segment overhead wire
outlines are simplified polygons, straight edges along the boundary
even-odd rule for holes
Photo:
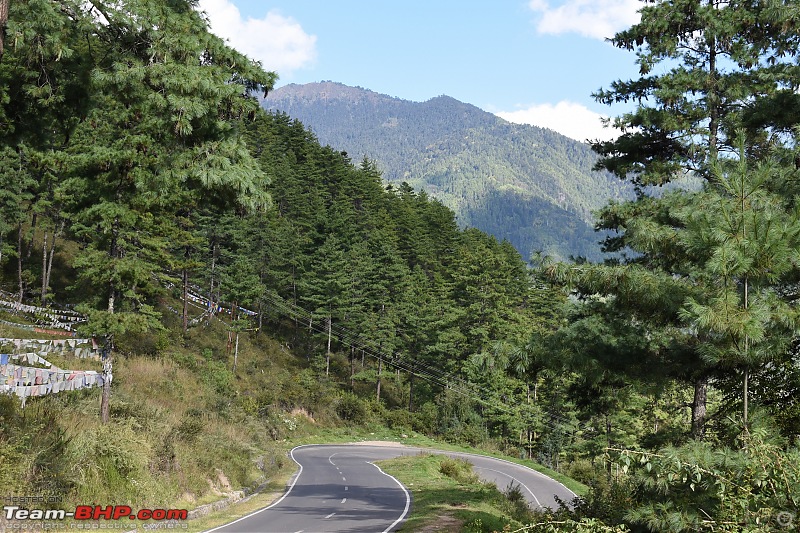
[[[330,335],[336,338],[338,342],[361,351],[369,357],[383,362],[389,366],[419,377],[425,381],[449,390],[464,397],[469,398],[486,407],[496,409],[509,415],[518,415],[518,412],[501,399],[486,399],[475,390],[475,385],[458,376],[409,355],[405,357],[394,356],[374,346],[374,341],[337,324],[330,323]],[[308,328],[326,335],[329,328],[314,320],[320,316],[297,304],[286,300],[276,294],[264,293],[262,296],[269,305],[282,314],[295,319],[300,319],[309,324]],[[560,429],[556,422],[569,426],[576,424],[580,427],[580,422],[571,420],[555,413],[545,411],[544,414],[553,420],[542,419],[540,422],[551,429]],[[197,287],[192,287],[198,294],[204,292]],[[252,316],[254,311],[246,310]]]
[[[453,375],[411,357],[412,365],[407,363],[408,359],[396,358],[367,344],[374,342],[354,333],[341,326],[335,327],[331,324],[331,336],[336,332],[336,339],[343,344],[364,350],[365,354],[377,360],[381,360],[391,366],[416,375],[427,381],[467,397],[485,406],[497,409],[511,415],[519,414],[501,400],[495,399],[494,403],[475,392],[473,386],[459,377],[454,378],[462,387],[454,386],[453,382],[443,379]],[[276,309],[290,316],[295,315],[309,321],[310,328],[320,333],[327,334],[327,327],[313,321],[314,316],[311,312],[296,304],[287,301],[277,296],[266,295],[269,302]],[[567,425],[573,425],[575,422],[550,412],[545,412],[547,416]],[[546,419],[541,422],[552,429],[557,429],[558,425]]]

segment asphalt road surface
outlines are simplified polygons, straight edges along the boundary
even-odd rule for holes
[[[418,448],[362,445],[308,445],[293,448],[291,456],[299,466],[284,495],[271,505],[233,522],[205,532],[234,533],[363,533],[386,533],[396,530],[408,514],[411,504],[411,495],[398,480],[382,471],[372,462],[406,455],[434,453],[467,459],[474,465],[474,470],[482,480],[493,482],[503,491],[511,482],[520,485],[523,493],[533,507],[556,507],[555,495],[568,502],[576,495],[560,483],[529,468],[499,459],[479,455]]]

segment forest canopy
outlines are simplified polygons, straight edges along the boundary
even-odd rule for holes
[[[510,243],[457,225],[453,210],[406,183],[386,185],[375,163],[324,145],[297,119],[260,109],[258,96],[272,89],[278,77],[215,38],[194,1],[101,1],[0,0],[0,287],[11,311],[64,307],[86,318],[77,333],[101,341],[105,365],[123,363],[125,400],[111,410],[111,379],[105,380],[98,425],[77,429],[66,423],[90,411],[88,396],[43,395],[31,416],[2,396],[0,438],[0,480],[16,489],[87,498],[112,494],[149,502],[136,485],[166,479],[159,506],[193,491],[203,496],[218,461],[229,461],[244,486],[265,439],[284,440],[301,412],[352,426],[374,423],[534,459],[591,485],[589,494],[556,511],[525,515],[546,531],[562,525],[576,531],[769,531],[797,515],[800,498],[797,440],[800,433],[797,288],[800,244],[796,126],[800,10],[795,2],[658,1],[642,3],[641,22],[615,36],[612,44],[635,53],[641,74],[636,80],[618,80],[595,95],[602,103],[636,102],[636,109],[613,120],[621,134],[615,141],[594,143],[602,168],[633,184],[638,196],[603,207],[596,225],[609,233],[604,247],[615,254],[603,263],[553,263],[543,256],[529,266]],[[146,384],[153,374],[129,369],[156,368],[173,376],[175,420],[162,427],[153,424],[151,397],[166,392]],[[695,190],[651,191],[689,175],[703,184]],[[229,446],[212,461],[199,454],[203,445]],[[246,366],[239,361],[240,340],[250,348]],[[91,493],[83,481],[96,475]]]

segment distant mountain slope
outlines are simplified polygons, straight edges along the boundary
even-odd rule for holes
[[[422,103],[408,101],[333,82],[287,85],[271,93],[263,102],[265,108],[286,113],[311,128],[322,143],[348,153],[356,162],[365,156],[375,161],[388,182],[406,182],[433,195],[455,211],[461,224],[475,227],[509,241],[526,257],[539,250],[558,258],[580,255],[599,260],[598,236],[592,229],[591,211],[605,205],[609,200],[630,197],[630,189],[611,175],[590,171],[597,157],[588,146],[546,129],[510,123],[490,113],[447,96],[440,96]]]

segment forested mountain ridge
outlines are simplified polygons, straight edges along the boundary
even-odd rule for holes
[[[277,79],[209,33],[205,19],[186,1],[129,0],[101,7],[75,0],[55,3],[32,1],[11,2],[8,31],[15,44],[0,56],[0,293],[0,337],[15,350],[73,332],[37,331],[39,324],[18,311],[49,313],[52,302],[71,306],[82,320],[75,333],[95,349],[95,360],[67,362],[83,376],[103,376],[102,392],[72,387],[57,395],[42,382],[44,368],[19,365],[52,365],[35,354],[6,352],[0,362],[0,486],[15,494],[51,494],[64,503],[99,501],[163,508],[205,497],[223,471],[237,488],[250,486],[280,466],[278,458],[264,468],[266,452],[298,426],[293,410],[326,420],[364,423],[394,407],[405,407],[393,427],[413,430],[410,413],[424,408],[429,429],[457,441],[483,442],[494,429],[521,443],[522,432],[508,422],[478,423],[477,401],[509,411],[522,406],[520,385],[503,392],[504,398],[478,397],[462,376],[500,339],[522,339],[530,328],[552,321],[543,310],[562,301],[558,293],[531,285],[525,263],[513,247],[475,229],[460,229],[450,208],[407,185],[386,187],[371,161],[355,163],[339,151],[324,146],[297,120],[261,109],[253,93],[269,90]],[[81,413],[94,412],[100,395],[100,417],[86,417]]]
[[[613,38],[614,45],[637,53],[642,79],[614,82],[596,98],[611,103],[638,100],[637,108],[615,120],[624,131],[616,141],[595,144],[603,167],[641,189],[641,196],[600,209],[598,226],[617,233],[607,246],[621,254],[615,263],[546,263],[532,270],[512,245],[472,228],[459,228],[453,210],[407,183],[385,183],[374,162],[325,145],[302,122],[282,112],[266,112],[253,94],[273,88],[276,77],[214,37],[191,0],[121,0],[117,2],[13,0],[0,53],[0,343],[0,487],[29,501],[69,509],[86,503],[177,510],[264,482],[294,467],[286,452],[304,438],[333,440],[326,429],[339,427],[347,440],[375,434],[403,440],[416,433],[538,460],[591,485],[590,493],[552,514],[512,506],[520,493],[510,486],[497,521],[462,506],[486,493],[467,491],[458,472],[459,504],[433,505],[435,526],[454,517],[469,531],[665,532],[795,530],[800,514],[800,317],[797,294],[800,277],[800,99],[791,88],[800,86],[800,14],[795,3],[646,2],[640,23]],[[427,157],[470,143],[487,127],[479,125],[441,138],[397,136],[410,147],[435,145]],[[487,121],[465,104],[443,97],[427,103],[428,114]],[[55,315],[77,322],[77,337],[40,327]],[[648,193],[693,172],[702,186]],[[2,516],[0,530],[28,529],[34,516]],[[411,130],[410,118],[398,115],[383,128]],[[422,500],[451,490],[422,488],[413,483]],[[455,178],[462,167],[449,158],[441,163]],[[478,161],[473,149],[462,149],[463,166]],[[535,153],[539,146],[518,141],[510,147]],[[473,202],[483,190],[464,188]],[[431,474],[457,470],[442,463]]]
[[[266,109],[283,111],[310,127],[322,143],[346,152],[356,159],[366,156],[375,161],[387,182],[405,182],[432,195],[454,210],[461,225],[476,227],[501,239],[507,239],[527,258],[533,251],[542,251],[559,259],[573,255],[599,259],[599,235],[594,232],[592,212],[611,201],[630,197],[630,187],[608,174],[591,171],[597,159],[588,146],[547,129],[510,123],[492,114],[448,96],[439,96],[422,103],[408,101],[333,82],[324,82],[301,85],[290,84],[273,91],[261,102]]]

